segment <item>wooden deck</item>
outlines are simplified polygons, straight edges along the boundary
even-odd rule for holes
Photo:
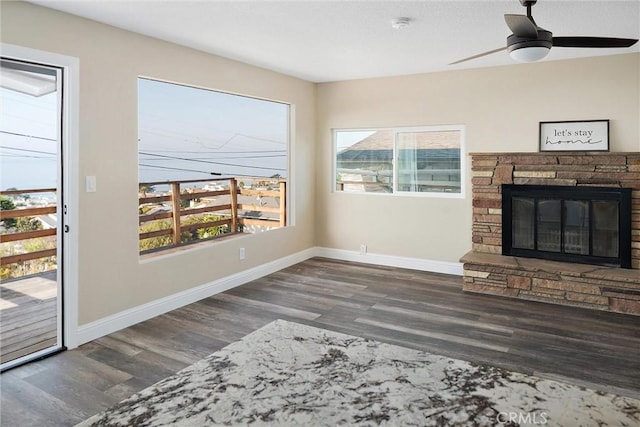
[[[56,299],[57,293],[56,270],[41,274],[27,277],[28,278],[5,281],[0,284],[0,362],[5,363],[26,355],[55,345],[57,338],[57,310]]]

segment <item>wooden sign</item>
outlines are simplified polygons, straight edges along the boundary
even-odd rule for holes
[[[609,120],[591,120],[589,121],[540,122],[539,141],[539,147],[540,151],[609,151]]]

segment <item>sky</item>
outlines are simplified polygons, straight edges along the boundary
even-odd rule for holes
[[[289,124],[289,106],[285,104],[139,78],[138,86],[139,104],[139,182],[167,180],[204,179],[221,174],[225,176],[251,176],[270,177],[274,175],[287,176],[287,159]]]
[[[145,79],[138,79],[138,110],[139,182],[178,180],[195,180],[233,176],[270,177],[276,175],[287,178],[288,162],[287,158],[289,135],[289,105],[280,103]],[[0,87],[0,189],[14,188],[27,189],[55,187],[57,171],[57,93],[36,97]]]
[[[56,187],[57,167],[57,93],[53,93],[39,97],[24,94],[0,87],[0,189],[16,188],[23,189],[52,188]]]
[[[376,132],[374,131],[361,131],[356,130],[352,131],[340,131],[336,133],[336,152],[338,153],[352,146],[366,138]]]

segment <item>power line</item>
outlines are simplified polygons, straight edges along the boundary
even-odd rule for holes
[[[266,138],[258,137],[250,135],[240,133],[236,133],[233,138],[235,138],[235,136],[242,136],[251,139],[268,142],[285,145],[287,141],[274,140]]]
[[[242,156],[220,157],[199,157],[200,160],[219,160],[242,159],[250,159],[269,158],[286,157],[286,154],[279,154],[277,155],[269,155],[247,156]],[[171,161],[176,159],[172,157],[168,158],[145,159],[145,160],[166,161]]]
[[[13,158],[31,158],[38,159],[55,160],[50,157],[44,156],[39,156],[25,155],[15,154],[1,153],[2,157]]]
[[[286,141],[279,140],[256,136],[251,135],[238,132],[234,132],[231,136],[223,140],[215,138],[199,135],[201,134],[191,134],[174,130],[154,128],[144,128],[140,130],[140,135],[151,134],[166,138],[180,139],[186,142],[199,143],[208,141],[208,142],[216,144],[218,149],[223,147],[230,143],[238,137],[243,137],[248,139],[281,145],[286,145]]]
[[[165,158],[202,163],[221,165],[228,166],[241,167],[253,169],[269,170],[274,171],[287,171],[281,168],[277,168],[254,166],[250,166],[246,165],[236,164],[221,162],[208,161],[197,159],[187,158],[174,156],[170,156],[152,153],[142,152],[138,154],[158,157]]]
[[[140,131],[140,135],[149,134],[156,135],[163,138],[169,138],[173,140],[180,140],[185,142],[194,143],[201,144],[199,143],[216,144],[218,148],[225,145],[226,141],[222,141],[209,137],[197,135],[188,134],[186,133],[168,130],[142,129]]]
[[[236,151],[217,151],[201,150],[197,151],[179,150],[169,150],[157,149],[151,144],[146,144],[142,143],[141,145],[148,145],[152,147],[154,152],[161,153],[174,153],[197,154],[250,154],[273,153],[286,153],[286,150],[258,150]]]
[[[5,149],[17,151],[28,152],[42,154],[52,155],[56,156],[56,153],[47,152],[43,151],[26,149],[3,146],[0,146],[0,149]],[[0,132],[4,132],[2,131],[0,131]]]
[[[55,139],[25,134],[12,132],[1,130],[0,129],[0,133],[2,133],[10,135],[19,136],[37,139],[52,141],[57,142],[57,139]]]
[[[221,175],[220,173],[205,171],[194,170],[188,169],[179,168],[163,166],[151,165],[143,164],[139,164],[139,166],[155,168],[166,169],[173,170],[190,172],[203,173],[210,175]]]
[[[275,155],[266,155],[248,156],[244,156],[222,157],[201,157],[201,159],[210,159],[220,160],[241,159],[248,159],[267,158],[286,157],[286,154],[279,154]]]
[[[54,106],[54,108],[50,108],[43,106],[45,105],[40,105],[28,102],[27,102],[23,99],[19,99],[22,97],[15,92],[7,90],[6,92],[3,92],[2,97],[5,98],[5,97],[9,98],[8,94],[9,95],[18,95],[18,99],[13,96],[10,97],[10,101],[12,102],[16,102],[29,106],[29,107],[41,109],[53,112],[57,111],[56,110]]]
[[[140,163],[139,166],[144,167],[173,170],[190,172],[203,173],[218,176],[231,176],[254,177],[259,177],[270,178],[267,176],[260,176],[244,174],[234,173],[225,173],[211,172],[203,171],[178,168],[163,166],[143,164]]]

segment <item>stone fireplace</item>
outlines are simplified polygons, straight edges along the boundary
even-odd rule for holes
[[[491,294],[640,315],[640,153],[564,152],[538,153],[471,153],[473,177],[473,250],[463,257],[465,291]],[[515,211],[525,215],[515,222],[503,219],[504,210]],[[535,258],[528,257],[537,249],[541,249]],[[522,189],[534,192],[523,197]],[[594,238],[603,240],[594,246]],[[515,242],[511,241],[516,227]],[[502,199],[508,193],[508,202]]]

